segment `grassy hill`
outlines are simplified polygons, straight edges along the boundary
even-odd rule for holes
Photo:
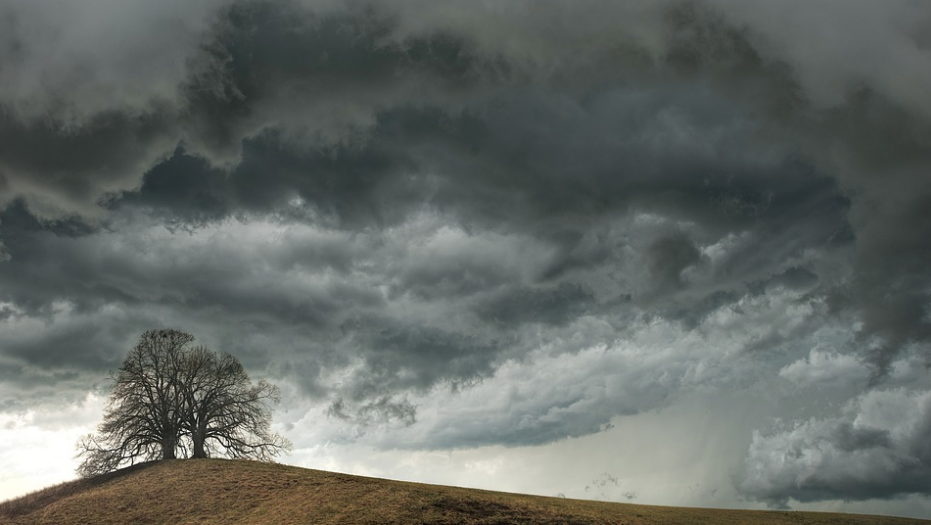
[[[219,460],[175,460],[143,464],[95,478],[61,484],[0,504],[0,523],[69,525],[74,524],[330,524],[411,523],[434,524],[669,524],[802,524],[817,525],[842,524],[885,525],[931,523],[927,521],[884,517],[825,513],[748,511],[681,508],[598,502],[521,495],[375,479],[258,462]]]

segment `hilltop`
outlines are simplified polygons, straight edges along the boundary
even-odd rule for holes
[[[137,523],[156,524],[372,524],[376,523],[469,524],[607,524],[648,525],[686,523],[776,525],[831,525],[836,524],[881,525],[927,524],[931,522],[912,519],[826,513],[700,509],[599,502],[521,495],[369,478],[259,462],[207,459],[162,461],[143,464],[101,476],[61,484],[0,504],[0,523],[73,525],[91,523],[99,525]]]

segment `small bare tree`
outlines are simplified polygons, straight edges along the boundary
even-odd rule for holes
[[[278,388],[264,381],[253,384],[239,361],[228,353],[214,353],[203,346],[189,347],[194,338],[189,334],[176,330],[152,330],[144,333],[112,379],[111,390],[103,420],[96,433],[85,436],[78,442],[79,456],[83,459],[77,471],[85,477],[112,471],[123,465],[143,461],[181,457],[205,458],[209,455],[270,460],[291,446],[286,439],[270,430],[271,410],[266,403],[278,403]]]

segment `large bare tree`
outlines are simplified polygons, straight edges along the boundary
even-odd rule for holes
[[[239,361],[228,353],[215,353],[202,346],[190,346],[195,337],[177,330],[164,329],[145,332],[111,380],[111,390],[103,420],[95,433],[83,437],[78,445],[81,462],[77,472],[84,477],[111,471],[123,465],[143,461],[181,457],[205,458],[209,455],[270,460],[291,446],[286,439],[270,430],[271,414],[269,403],[278,403],[279,389],[264,380],[253,383]]]

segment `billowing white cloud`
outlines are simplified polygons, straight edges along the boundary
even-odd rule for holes
[[[869,499],[928,493],[927,479],[931,471],[931,459],[927,442],[927,435],[931,421],[931,391],[897,388],[871,390],[846,404],[841,415],[827,418],[815,418],[787,425],[770,433],[754,432],[739,489],[748,495],[784,506],[789,500],[806,501],[829,499]]]
[[[846,384],[860,382],[864,384],[869,377],[870,372],[866,364],[855,355],[842,354],[833,349],[816,347],[812,349],[809,355],[782,368],[779,372],[780,376],[792,382],[804,386]]]

